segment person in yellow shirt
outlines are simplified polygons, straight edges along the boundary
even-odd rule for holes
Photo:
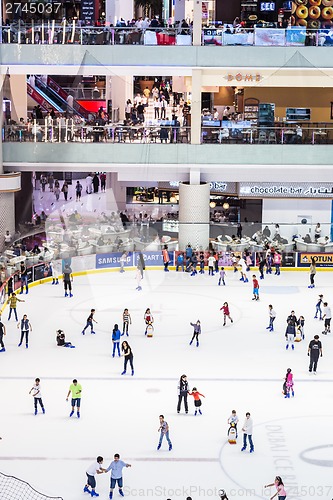
[[[80,407],[81,399],[82,387],[80,383],[79,385],[77,379],[73,379],[73,383],[70,385],[66,399],[67,402],[70,394],[71,394],[71,400],[72,410],[70,414],[70,417],[72,417],[74,413],[75,407],[76,405],[77,409],[77,418],[80,418]]]
[[[21,302],[25,302],[24,300],[20,299],[16,296],[15,292],[12,292],[11,296],[8,299],[7,303],[9,304],[10,308],[9,312],[8,321],[9,321],[11,317],[12,311],[14,311],[14,313],[16,321],[18,321],[17,311],[16,309],[17,305],[17,301]]]

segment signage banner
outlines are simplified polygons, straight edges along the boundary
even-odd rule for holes
[[[81,0],[81,20],[83,20],[84,21],[86,25],[93,25],[95,21],[95,0]]]
[[[288,267],[292,268],[295,267],[296,263],[296,253],[289,252],[291,253],[286,253],[282,252],[282,267]]]
[[[299,254],[298,252],[298,267],[310,267],[312,257],[313,258],[314,258],[317,267],[333,267],[333,253],[304,253],[300,252]]]
[[[154,251],[142,251],[142,253],[145,263],[146,267],[159,266],[163,266],[163,259],[162,252],[160,251],[152,252]],[[139,253],[135,251],[134,258],[134,266],[136,266],[137,265]],[[173,265],[173,252],[169,252],[170,260],[170,265]]]
[[[222,40],[223,34],[222,30],[214,29],[204,29],[203,32],[203,44],[206,45],[214,45],[221,46],[222,44]]]
[[[306,33],[306,28],[295,27],[291,27],[291,28],[286,30],[286,45],[289,46],[303,46],[305,45]]]
[[[120,258],[122,254],[120,251],[116,253],[100,254],[96,254],[96,269],[107,268],[119,268],[120,266]],[[127,255],[124,267],[129,267],[134,265],[133,260],[133,253],[131,252],[130,251]]]
[[[285,46],[285,31],[286,30],[282,29],[257,28],[255,31],[255,46]]]
[[[52,272],[51,267],[49,263],[44,263],[43,261],[43,263],[33,266],[33,281],[41,280],[47,277],[52,276]]]
[[[239,185],[239,197],[243,197],[248,198],[252,197],[271,198],[328,198],[333,199],[333,183],[302,183],[304,182],[296,183],[282,183],[266,182],[262,183],[248,182],[241,182]]]
[[[224,32],[223,35],[223,45],[253,45],[254,37],[253,38],[253,33],[228,33]]]

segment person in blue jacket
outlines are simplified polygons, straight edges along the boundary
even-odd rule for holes
[[[118,324],[115,324],[112,333],[113,351],[112,357],[115,357],[116,348],[117,349],[119,358],[121,356],[120,351],[120,341],[121,333],[118,327]]]

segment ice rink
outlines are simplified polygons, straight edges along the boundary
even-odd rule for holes
[[[68,500],[77,500],[91,497],[83,492],[86,468],[101,454],[107,466],[116,452],[133,467],[124,470],[124,491],[127,498],[193,499],[216,498],[218,489],[225,488],[229,498],[268,498],[275,493],[274,489],[263,491],[263,485],[274,481],[275,475],[283,476],[289,499],[333,499],[333,337],[321,335],[323,323],[314,319],[316,300],[320,292],[333,307],[332,272],[317,272],[316,288],[308,290],[308,272],[282,272],[280,276],[268,275],[260,284],[260,302],[252,302],[252,284],[239,281],[239,273],[227,272],[227,286],[217,286],[217,277],[185,274],[148,269],[142,282],[143,292],[136,292],[135,271],[96,273],[74,278],[74,298],[64,298],[62,284],[56,287],[48,283],[31,288],[24,304],[18,303],[19,320],[26,312],[33,327],[29,349],[18,348],[19,334],[15,320],[7,321],[8,309],[3,313],[3,321],[7,329],[6,352],[0,354],[1,406],[0,419],[0,471],[26,480],[39,491]],[[125,307],[129,309],[133,322],[128,340],[134,354],[135,376],[121,376],[124,360],[111,357],[111,331],[115,323],[122,324],[122,313]],[[241,452],[242,432],[235,446],[227,442],[227,420],[233,409],[237,410],[241,429],[247,410],[251,413],[254,423],[253,438],[256,453]],[[202,407],[203,415],[195,417],[193,398],[189,396],[190,414],[177,413],[177,385],[181,374],[187,374],[191,388],[195,385],[205,396]],[[285,351],[286,316],[292,311],[305,316],[305,340],[295,345],[295,351]],[[69,418],[70,402],[66,403],[67,391],[73,378],[77,378],[83,388],[80,420],[75,417]],[[323,357],[319,359],[317,376],[308,374],[307,346],[315,334],[319,334],[323,343]],[[33,415],[33,397],[28,394],[36,377],[40,378],[46,414]],[[159,419],[162,412],[169,424],[173,450],[169,452],[166,443],[157,452]],[[295,398],[285,400],[281,391],[287,367],[294,372]],[[155,327],[154,338],[144,337],[144,311],[151,307]],[[96,335],[80,334],[92,307],[96,308]],[[103,500],[108,498],[110,474],[97,476],[97,491]],[[189,323],[201,319],[202,331],[199,348],[189,345],[193,329]],[[75,344],[76,350],[56,347],[55,332],[59,328],[65,331],[67,340]],[[221,305],[228,300],[234,324],[223,327]],[[274,332],[268,334],[268,304],[272,304],[277,313]],[[120,498],[116,489],[113,498]]]

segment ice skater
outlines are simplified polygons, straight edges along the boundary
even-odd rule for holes
[[[58,285],[59,283],[59,263],[57,260],[53,260],[50,264],[51,268],[52,278],[52,285]]]
[[[206,397],[198,391],[196,387],[193,387],[192,392],[189,392],[188,394],[194,397],[194,403],[195,409],[194,416],[196,416],[199,411],[200,416],[201,415],[202,415],[201,409],[200,408],[202,404],[200,397]]]
[[[72,290],[72,285],[73,279],[72,270],[69,264],[66,264],[63,271],[63,277],[64,289],[65,293],[64,296],[67,297],[69,296],[70,298],[73,297]]]
[[[20,294],[23,294],[24,288],[24,286],[26,290],[26,294],[28,294],[28,271],[26,266],[24,262],[22,262],[20,266],[21,285],[21,289]]]
[[[85,335],[85,332],[88,327],[90,327],[91,331],[90,333],[93,334],[95,334],[93,323],[96,323],[97,325],[97,321],[94,319],[95,309],[91,309],[90,313],[86,321],[86,325],[82,331],[82,334]]]
[[[190,345],[192,345],[193,342],[196,338],[196,347],[199,347],[199,339],[198,337],[201,333],[201,325],[200,320],[196,320],[198,321],[195,323],[190,323],[191,326],[193,326],[194,330],[192,338],[189,344]]]
[[[79,385],[77,379],[73,379],[73,381],[69,388],[66,399],[67,402],[70,394],[71,394],[71,404],[72,408],[71,412],[69,416],[71,417],[74,415],[75,407],[77,408],[77,418],[80,418],[81,397],[82,395],[82,387],[80,383]]]
[[[215,258],[211,253],[208,258],[208,271],[209,275],[214,276],[215,260]]]
[[[245,261],[242,256],[238,260],[238,266],[241,266],[241,276],[240,281],[242,281],[245,283],[247,283],[249,281],[247,277],[247,266]]]
[[[69,348],[75,348],[75,346],[70,342],[66,342],[65,337],[65,332],[59,329],[56,333],[56,338],[57,346],[59,346]]]
[[[141,282],[143,278],[143,273],[140,267],[138,266],[137,268],[135,277],[137,284],[136,290],[138,291],[142,291]]]
[[[318,335],[315,335],[313,340],[310,341],[308,348],[308,356],[310,357],[309,372],[312,373],[312,369],[314,374],[316,374],[317,370],[317,366],[319,358],[319,355],[321,358],[323,354],[322,349],[322,345]]]
[[[219,279],[218,284],[220,286],[222,282],[223,286],[225,286],[225,281],[226,273],[224,267],[221,267]]]
[[[12,292],[7,302],[8,303],[10,308],[9,312],[8,321],[10,320],[12,312],[14,312],[14,314],[16,321],[18,321],[17,310],[17,302],[25,302],[25,300],[21,299],[16,296],[15,292]]]
[[[322,331],[322,334],[326,335],[331,332],[330,327],[332,316],[331,308],[329,307],[327,302],[324,302],[323,305],[323,313],[322,318],[324,321],[324,331]]]
[[[26,344],[26,348],[28,348],[29,332],[29,331],[32,332],[32,327],[28,318],[26,314],[25,314],[21,320],[17,325],[18,326],[16,327],[21,329],[21,337],[18,346],[19,347],[21,346],[24,338],[25,337]]]
[[[168,443],[170,452],[172,449],[172,445],[171,441],[169,437],[169,427],[168,423],[164,420],[164,415],[160,415],[159,418],[160,422],[160,426],[159,427],[158,432],[160,432],[160,437],[159,442],[156,450],[160,450],[163,438],[165,437]]]
[[[125,272],[124,267],[126,263],[127,259],[127,252],[125,251],[123,251],[121,256],[119,260],[120,260],[120,273],[124,273]]]
[[[245,451],[247,446],[247,439],[248,439],[250,447],[250,453],[254,453],[254,446],[252,438],[253,426],[253,422],[251,416],[249,412],[246,413],[246,418],[242,428],[243,434],[243,446],[241,450],[241,451]]]
[[[259,283],[255,275],[252,276],[253,290],[253,296],[252,300],[259,301]]]
[[[272,500],[277,496],[278,496],[278,500],[285,500],[287,496],[284,486],[284,484],[280,476],[276,476],[274,482],[275,483],[269,484],[264,486],[265,489],[268,488],[275,486],[276,490],[277,490],[275,494],[269,499]]]
[[[129,312],[128,308],[125,308],[123,314],[123,329],[122,336],[127,335],[125,336],[129,336],[128,330],[129,324],[132,324],[131,316]]]
[[[307,287],[310,288],[310,289],[315,287],[314,278],[315,280],[316,270],[316,262],[314,258],[312,256],[311,260],[310,269],[309,268],[310,285]]]
[[[280,273],[280,269],[281,265],[282,257],[280,253],[281,252],[276,251],[274,254],[273,261],[273,263],[275,267],[275,275],[279,275],[278,276],[282,273]]]
[[[294,384],[292,371],[289,367],[285,376],[283,387],[284,393],[284,397],[286,398],[290,398],[290,391],[292,395],[293,398],[294,396]]]
[[[84,492],[88,493],[93,497],[98,497],[99,495],[95,490],[96,486],[96,482],[95,475],[104,473],[106,470],[102,468],[103,461],[103,457],[99,456],[95,459],[97,460],[91,464],[86,471],[87,481],[84,487]],[[89,488],[90,486],[91,490]]]
[[[260,259],[259,264],[260,279],[264,279],[264,269],[266,265],[266,260],[264,255],[262,255]]]
[[[322,311],[321,307],[323,303],[323,296],[324,295],[320,294],[316,303],[316,310],[314,319],[317,319],[319,313],[319,320],[322,320]]]
[[[224,317],[224,321],[223,326],[226,326],[226,318],[228,318],[232,324],[233,322],[233,320],[230,315],[230,311],[229,309],[228,302],[224,302],[223,306],[219,309],[223,311]]]
[[[276,318],[276,314],[275,310],[274,310],[272,305],[271,304],[268,306],[269,312],[269,326],[265,328],[272,332],[273,330],[274,332],[274,328],[273,324]]]
[[[112,500],[113,496],[113,491],[117,483],[119,489],[119,493],[122,497],[124,496],[123,487],[123,483],[122,472],[123,468],[131,467],[131,464],[125,462],[120,460],[120,456],[117,452],[114,456],[114,459],[107,468],[104,472],[108,472],[111,470],[110,488],[109,499]]]
[[[294,311],[292,311],[290,316],[288,316],[287,321],[287,326],[285,335],[286,341],[286,350],[290,349],[288,348],[290,344],[293,351],[294,349],[294,344],[296,333],[296,328],[297,320],[295,314],[294,316]]]
[[[121,333],[118,327],[118,324],[115,324],[112,332],[112,336],[113,350],[112,357],[115,357],[116,349],[118,353],[119,358],[121,356],[120,349],[120,341]]]
[[[303,340],[305,339],[304,330],[305,321],[304,316],[300,316],[297,321],[297,328],[296,337],[299,336],[298,342],[299,340]]]
[[[196,270],[198,262],[198,259],[196,253],[193,253],[191,261],[192,262],[191,271],[191,276],[193,276],[197,274],[197,270]]]
[[[147,332],[148,326],[152,325],[154,323],[154,319],[151,313],[150,308],[147,308],[144,315],[144,320],[146,325],[145,334],[146,336],[147,334]]]
[[[1,346],[0,352],[5,352],[5,346],[3,340],[3,338],[6,334],[6,330],[5,326],[0,319],[0,348]]]
[[[168,268],[170,263],[170,259],[168,250],[168,246],[166,245],[164,245],[164,247],[162,251],[163,262],[164,266],[164,270],[165,272],[169,272],[169,270]]]
[[[178,415],[180,413],[182,400],[184,400],[185,413],[187,414],[188,412],[188,406],[187,397],[189,390],[189,386],[188,382],[187,377],[184,373],[180,378],[179,383],[177,388],[178,390],[178,398],[177,411]]]
[[[121,349],[124,357],[124,369],[121,375],[126,375],[127,365],[128,361],[130,364],[131,370],[131,374],[133,377],[134,373],[133,357],[133,353],[132,350],[127,341],[123,341],[121,345]]]
[[[237,268],[238,262],[238,258],[233,254],[231,254],[231,262],[234,269],[234,273],[238,272],[238,266]]]
[[[231,428],[234,428],[236,432],[236,439],[238,438],[238,434],[237,427],[239,420],[238,416],[237,415],[236,410],[232,410],[232,412],[227,422],[229,426],[228,432],[228,436]]]
[[[201,251],[200,250],[199,259],[200,274],[204,274],[205,273],[204,269],[205,265],[205,260],[204,253],[205,252]]]
[[[38,411],[37,405],[39,404],[41,408],[43,414],[45,414],[45,410],[42,399],[40,383],[40,379],[36,377],[34,385],[29,392],[30,395],[32,392],[32,395],[34,399],[34,414],[37,415]]]

